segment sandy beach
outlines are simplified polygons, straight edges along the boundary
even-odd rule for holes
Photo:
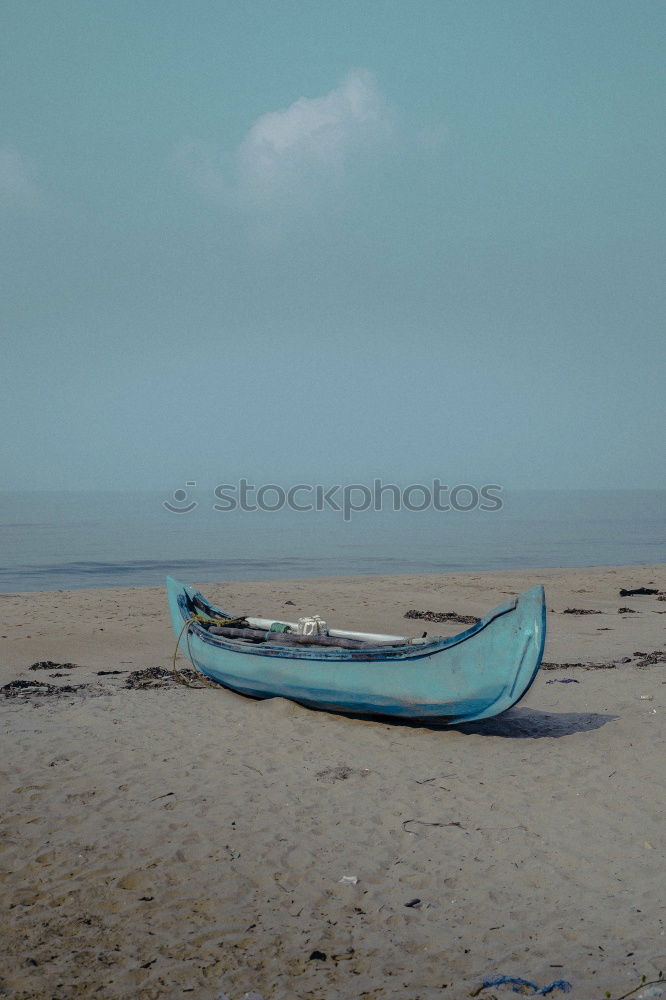
[[[408,634],[455,634],[464,625],[431,625],[403,617],[411,609],[478,615],[536,583],[545,584],[549,612],[545,664],[524,701],[500,718],[451,728],[401,725],[315,712],[280,699],[257,702],[216,687],[187,688],[171,682],[141,690],[126,687],[130,672],[171,664],[175,644],[162,587],[0,595],[0,686],[22,679],[62,689],[9,688],[0,699],[2,715],[2,929],[0,997],[200,998],[238,1000],[250,991],[268,1000],[295,998],[453,1000],[474,995],[489,1000],[509,987],[482,985],[500,975],[523,978],[540,986],[567,980],[575,1000],[619,997],[666,972],[665,860],[666,686],[666,602],[653,595],[618,596],[621,589],[666,590],[666,565],[580,569],[201,584],[202,592],[230,613],[282,618],[318,613],[335,627]]]

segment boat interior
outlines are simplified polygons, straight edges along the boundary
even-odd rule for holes
[[[326,633],[308,635],[299,633],[294,627],[292,623],[272,622],[270,628],[262,627],[246,617],[224,618],[219,611],[197,596],[187,595],[187,615],[196,622],[197,626],[212,635],[217,635],[237,643],[255,645],[270,644],[276,646],[299,646],[352,649],[398,648],[412,644],[414,640],[398,637],[400,641],[379,641],[368,634],[368,638],[349,637]],[[420,641],[426,637],[425,632]]]

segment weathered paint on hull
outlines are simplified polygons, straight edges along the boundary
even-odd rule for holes
[[[283,697],[313,708],[356,714],[420,720],[433,719],[453,723],[493,717],[515,705],[528,690],[540,666],[546,633],[546,613],[543,587],[538,586],[488,613],[480,622],[459,635],[418,646],[403,646],[396,649],[357,650],[243,646],[210,633],[195,624],[190,626],[188,647],[195,666],[211,679],[238,692],[258,698]],[[189,600],[195,597],[206,606],[210,615],[228,616],[208,602],[196,591],[168,577],[167,590],[174,629],[178,635],[189,615]]]

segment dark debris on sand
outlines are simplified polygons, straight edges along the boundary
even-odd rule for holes
[[[49,660],[34,662],[29,668],[31,671],[44,670],[69,670],[78,667],[79,665],[71,662],[61,663]]]
[[[607,663],[593,663],[589,662],[563,663],[541,662],[541,670],[564,670],[572,669],[599,670],[614,669],[617,664],[613,662]]]
[[[645,595],[648,596],[659,594],[659,590],[654,588],[640,587],[633,589],[620,589],[619,594],[620,597]]]
[[[626,656],[617,661],[601,663],[582,662],[572,663],[563,663],[541,662],[541,670],[559,670],[570,669],[601,670],[614,669],[619,665],[623,665],[631,662],[631,657]],[[632,656],[638,661],[634,665],[641,668],[660,663],[666,663],[666,652],[656,650],[650,653],[635,651]]]
[[[636,652],[634,655],[641,658],[636,665],[639,667],[644,667],[655,664],[662,663],[666,663],[666,651],[655,650],[651,653]]]
[[[602,614],[603,612],[597,610],[585,609],[571,608],[567,608],[561,612],[562,614],[581,615],[589,615]]]
[[[157,666],[131,672],[125,681],[124,687],[136,690],[147,690],[165,688],[175,688],[183,686],[207,686],[202,681],[202,675],[191,668],[185,668],[179,671],[177,677],[172,671],[161,666]]]
[[[76,692],[87,685],[82,684],[76,685],[55,685],[43,682],[21,679],[17,679],[12,681],[0,688],[0,693],[7,698],[14,697],[28,697],[33,695],[46,696],[57,696],[68,695]]]
[[[454,612],[445,612],[423,611],[413,609],[407,611],[403,617],[410,619],[415,619],[433,622],[453,622],[461,624],[475,624],[480,621],[479,617],[460,615]]]
[[[341,765],[327,768],[317,772],[315,776],[317,780],[325,782],[331,782],[346,780],[355,775],[366,777],[370,772],[366,769],[360,771],[345,765]]]

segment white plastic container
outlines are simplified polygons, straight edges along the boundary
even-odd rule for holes
[[[299,618],[297,624],[297,634],[305,636],[311,636],[328,635],[328,630],[327,623],[317,615]]]

